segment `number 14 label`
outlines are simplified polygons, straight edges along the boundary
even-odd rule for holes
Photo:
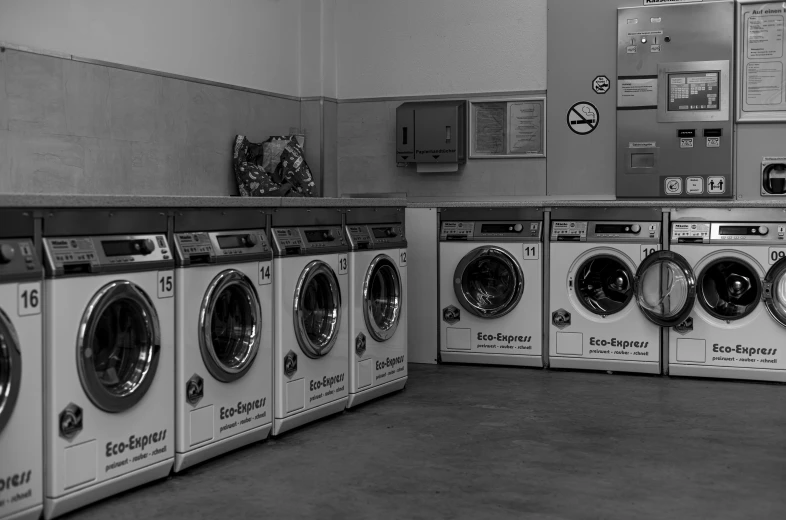
[[[258,262],[258,285],[266,285],[271,284],[272,279],[271,274],[271,262]]]

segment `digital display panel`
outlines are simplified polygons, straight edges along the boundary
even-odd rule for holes
[[[630,225],[624,224],[597,224],[595,227],[595,232],[598,233],[615,234],[626,233],[630,233]]]
[[[743,226],[720,226],[719,231],[720,236],[730,235],[747,235],[756,233],[756,229]]]
[[[308,230],[304,232],[306,239],[310,242],[316,242],[333,241],[334,239],[329,230]]]
[[[372,228],[372,232],[373,232],[375,238],[387,238],[389,237],[388,232],[391,228]]]
[[[483,224],[481,227],[481,233],[509,233],[514,232],[513,225],[511,224]]]
[[[217,241],[220,249],[228,249],[235,248],[244,247],[243,235],[224,235],[222,236],[217,236]]]
[[[720,89],[719,85],[720,71],[706,72],[672,73],[668,75],[668,111],[697,111],[720,110]]]
[[[124,256],[140,254],[140,245],[138,241],[131,241],[126,240],[122,241],[106,241],[101,243],[106,257]]]

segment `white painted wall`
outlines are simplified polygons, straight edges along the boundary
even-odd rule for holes
[[[342,99],[395,96],[404,96],[534,90],[546,90],[546,0],[336,0],[335,19],[335,37],[337,52],[338,97]]]
[[[299,96],[301,0],[0,0],[0,41],[199,78],[290,95]]]

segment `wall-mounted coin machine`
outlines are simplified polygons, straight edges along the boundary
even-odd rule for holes
[[[646,0],[643,6],[618,8],[617,69],[617,167],[616,191],[619,198],[731,198],[733,194],[733,121],[734,5],[733,1],[713,1],[651,5]]]

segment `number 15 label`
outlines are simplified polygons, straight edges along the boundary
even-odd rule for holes
[[[157,295],[159,299],[174,297],[174,271],[159,271],[158,274]]]

